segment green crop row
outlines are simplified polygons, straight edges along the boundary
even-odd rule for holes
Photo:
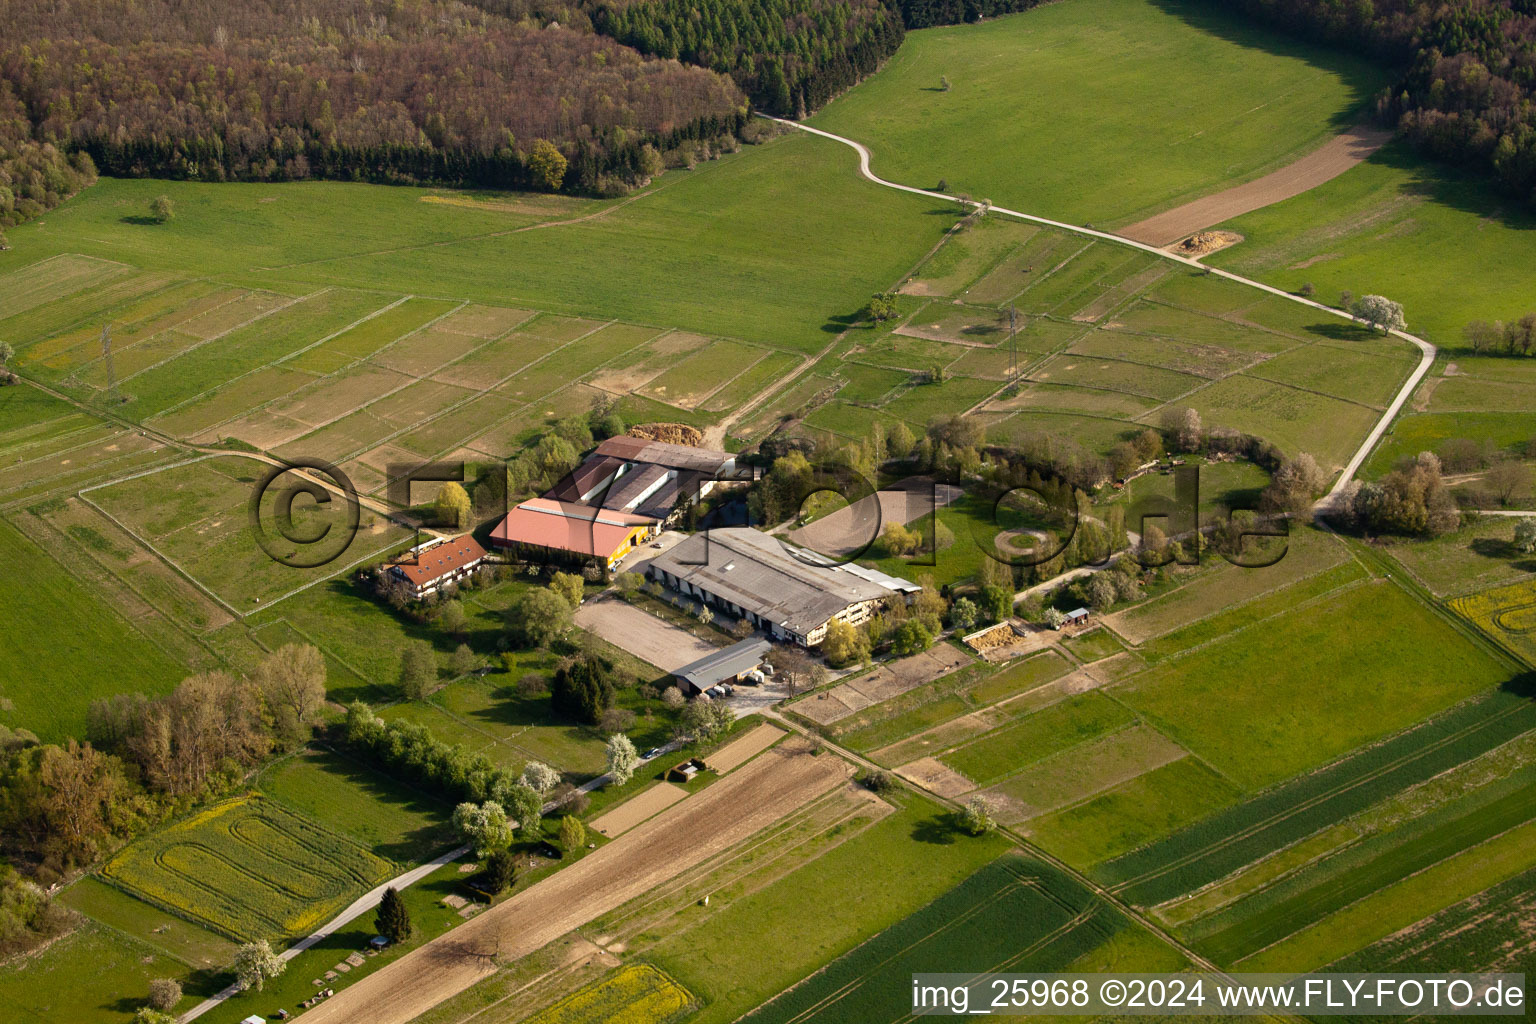
[[[1190,933],[1201,949],[1220,963],[1230,964],[1303,928],[1331,912],[1518,825],[1536,816],[1536,772],[1527,770],[1476,791],[1450,805],[1312,865],[1281,884],[1245,898],[1198,924]]]
[[[1256,859],[1370,806],[1384,797],[1462,763],[1536,727],[1536,706],[1528,698],[1505,689],[1485,697],[1469,701],[1431,720],[1298,779],[1273,787],[1260,795],[1096,868],[1094,874],[1133,902],[1144,905],[1157,904],[1220,879]]]
[[[906,1019],[911,1013],[910,978],[915,971],[976,972],[1042,972],[1062,969],[1128,926],[1126,919],[1067,876],[1047,865],[1011,853],[981,869],[961,884],[744,1018],[748,1024],[776,1024],[813,1017],[820,1024],[864,1024],[869,1021]]]

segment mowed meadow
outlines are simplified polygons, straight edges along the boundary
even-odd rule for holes
[[[273,185],[104,180],[46,218],[10,231],[12,251],[0,253],[0,274],[61,252],[97,256],[147,271],[218,278],[236,285],[304,295],[324,285],[406,293],[688,329],[810,352],[825,344],[828,316],[855,314],[871,292],[887,286],[938,241],[950,218],[934,215],[934,201],[871,188],[854,175],[844,151],[796,134],[660,177],[648,190],[618,201],[491,195],[321,182]],[[149,199],[163,192],[177,204],[177,219],[166,225],[144,224]]]
[[[1362,118],[1366,102],[1388,82],[1386,74],[1355,57],[1311,47],[1219,11],[1219,6],[1146,0],[1073,0],[998,19],[913,32],[884,69],[817,113],[810,123],[869,145],[875,172],[890,180],[929,189],[942,180],[950,189],[1037,215],[1100,227],[1128,224],[1161,209],[1266,173],[1296,158]]]

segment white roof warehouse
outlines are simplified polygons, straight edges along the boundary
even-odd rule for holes
[[[835,564],[807,550],[793,555],[779,539],[749,528],[722,528],[694,535],[652,560],[647,570],[653,579],[768,630],[773,636],[811,647],[823,641],[829,621],[837,619],[856,625],[866,620],[897,595],[903,600],[922,589],[909,581],[851,564]]]

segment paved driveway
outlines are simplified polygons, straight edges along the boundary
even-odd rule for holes
[[[859,554],[890,523],[909,523],[956,500],[961,494],[960,488],[921,477],[912,477],[844,506],[805,526],[787,534],[790,540],[824,554],[835,557]]]
[[[671,672],[713,652],[717,647],[616,597],[604,595],[584,603],[574,616],[576,624],[596,634],[609,642],[666,672]]]

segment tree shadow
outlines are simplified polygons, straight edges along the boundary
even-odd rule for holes
[[[235,980],[233,972],[225,969],[202,968],[193,971],[180,979],[184,995],[202,999],[209,998],[221,991]],[[144,1003],[143,999],[137,999],[123,1012],[131,1013]]]
[[[345,781],[380,803],[392,806],[410,814],[427,816],[438,822],[409,831],[398,842],[384,842],[373,836],[363,836],[374,852],[400,863],[409,863],[424,859],[439,850],[449,841],[448,824],[452,808],[449,802],[408,786],[382,771],[335,751],[325,751],[313,759],[315,764],[323,770]]]
[[[1519,552],[1511,542],[1495,538],[1477,538],[1470,543],[1469,548],[1472,552],[1486,558],[1501,560],[1512,559],[1518,556]]]
[[[1369,116],[1365,106],[1379,90],[1393,84],[1393,73],[1350,49],[1292,35],[1281,27],[1228,10],[1222,3],[1191,3],[1187,0],[1150,0],[1158,9],[1205,33],[1242,47],[1302,62],[1335,75],[1349,87],[1350,95],[1343,108],[1329,117],[1329,124],[1340,130],[1354,126]]]
[[[856,326],[862,321],[861,312],[856,312],[849,314],[835,314],[827,316],[827,321],[821,328],[825,333],[839,334]]]
[[[1536,672],[1525,672],[1515,676],[1500,685],[1500,689],[1529,699],[1536,699]]]
[[[1342,341],[1361,341],[1380,336],[1378,332],[1364,325],[1339,322],[1321,322],[1305,327],[1306,331],[1331,340]]]
[[[966,336],[985,337],[989,337],[993,335],[999,335],[1003,333],[1002,329],[999,325],[993,324],[982,324],[980,325],[969,325],[961,329],[959,333]]]
[[[164,223],[159,219],[155,217],[147,215],[126,215],[120,218],[121,223],[138,226],[160,226]]]
[[[911,836],[914,841],[932,845],[953,845],[957,840],[958,829],[955,815],[951,813],[941,813],[920,821],[912,827]]]
[[[1367,161],[1402,172],[1408,179],[1401,189],[1405,195],[1413,196],[1516,229],[1527,230],[1536,228],[1536,215],[1524,208],[1518,199],[1500,193],[1490,178],[1466,167],[1435,162],[1432,157],[1419,153],[1407,141],[1397,140],[1382,148]]]

